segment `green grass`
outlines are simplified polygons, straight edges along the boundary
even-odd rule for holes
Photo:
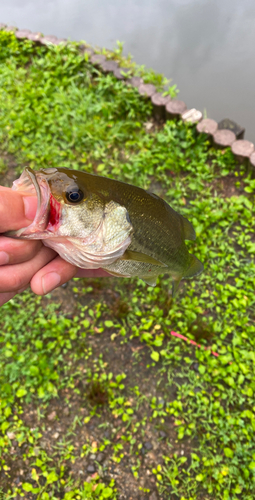
[[[173,120],[147,134],[144,124],[151,119],[151,105],[138,94],[137,90],[95,70],[78,52],[76,46],[36,49],[29,41],[19,43],[12,34],[0,31],[0,139],[3,151],[13,155],[20,171],[26,164],[36,168],[53,166],[82,169],[153,189],[193,223],[197,236],[196,242],[189,243],[189,249],[205,264],[205,271],[199,278],[183,282],[177,297],[172,301],[170,281],[163,276],[154,289],[137,280],[93,281],[75,280],[71,292],[76,304],[75,312],[67,317],[57,303],[46,303],[27,292],[2,307],[0,313],[1,336],[0,341],[1,429],[0,446],[2,479],[7,500],[21,494],[26,498],[51,499],[89,499],[118,498],[122,486],[101,467],[90,481],[80,479],[77,473],[70,475],[70,467],[94,453],[106,452],[111,463],[121,467],[127,460],[141,494],[149,495],[151,484],[139,482],[145,476],[142,451],[147,428],[168,430],[167,442],[160,441],[153,464],[149,462],[149,476],[155,478],[153,485],[164,499],[174,494],[181,500],[210,499],[253,500],[255,484],[255,353],[255,330],[254,197],[255,183],[235,161],[230,151],[217,151],[210,147],[205,136],[197,136],[194,127]],[[49,452],[41,445],[46,431],[45,414],[58,397],[71,408],[78,397],[81,412],[76,415],[56,448]],[[17,486],[12,484],[17,451],[11,453],[13,435],[31,474]],[[75,435],[81,435],[92,422],[102,430],[102,436],[96,443],[86,438],[75,448]],[[124,354],[132,347],[131,364],[126,372],[111,357],[114,351]],[[172,329],[203,345],[201,350],[169,335]],[[37,427],[31,427],[25,417],[32,404],[38,410]],[[103,429],[113,420],[118,422],[115,438],[103,438]],[[103,289],[113,287],[117,297],[113,300]],[[163,80],[149,73],[151,80],[160,87]],[[153,394],[146,391],[150,386],[157,389]],[[143,375],[136,373],[142,362]],[[219,353],[218,359],[211,354],[210,349]]]

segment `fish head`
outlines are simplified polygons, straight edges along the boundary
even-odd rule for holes
[[[12,189],[23,193],[37,196],[37,211],[33,223],[29,226],[16,231],[15,236],[22,237],[39,239],[48,237],[52,234],[57,234],[64,231],[70,236],[74,236],[77,232],[77,221],[80,219],[84,221],[83,231],[91,225],[91,218],[94,223],[92,227],[96,225],[95,216],[91,217],[89,221],[84,217],[88,199],[88,193],[86,193],[86,186],[80,184],[74,174],[69,172],[62,172],[55,168],[43,169],[35,172],[31,168],[27,167],[22,174],[20,178],[14,181]],[[94,201],[94,209],[98,212],[103,211],[102,202],[99,198]],[[93,198],[92,194],[89,199]],[[78,225],[80,230],[80,223]]]
[[[67,261],[84,268],[96,268],[114,262],[117,258],[121,257],[131,242],[131,237],[133,230],[126,208],[97,192],[92,192],[86,184],[86,177],[73,170],[52,168],[35,171],[27,166],[20,178],[13,182],[13,189],[27,195],[37,195],[37,211],[33,222],[28,226],[15,231],[10,231],[5,235],[25,239],[41,239],[45,245],[53,248]]]

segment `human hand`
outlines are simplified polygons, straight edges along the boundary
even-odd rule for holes
[[[0,301],[0,306],[7,302],[17,294],[23,292],[30,285],[32,290],[35,294],[42,295],[46,294],[75,276],[80,277],[100,277],[109,276],[109,274],[101,269],[90,270],[80,269],[62,259],[56,252],[49,248],[44,246],[40,240],[28,240],[14,239],[7,237],[1,235],[1,233],[11,230],[15,230],[29,225],[34,218],[36,212],[37,202],[36,197],[24,195],[10,189],[0,186]]]

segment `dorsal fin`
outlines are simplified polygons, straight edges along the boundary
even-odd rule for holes
[[[193,226],[189,220],[182,216],[182,220],[184,232],[184,239],[191,240],[195,240],[196,238],[196,234],[194,229]]]

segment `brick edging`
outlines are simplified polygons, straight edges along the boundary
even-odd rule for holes
[[[141,96],[151,100],[153,107],[153,116],[158,121],[164,122],[168,119],[176,118],[181,119],[185,122],[196,124],[196,129],[199,134],[205,133],[216,148],[222,148],[231,147],[232,152],[240,163],[245,163],[249,172],[251,169],[255,176],[255,149],[253,143],[244,139],[245,129],[241,127],[229,119],[225,119],[218,123],[215,120],[204,118],[202,112],[193,108],[189,110],[184,102],[167,96],[163,96],[162,93],[158,92],[153,84],[144,83],[143,79],[133,75],[131,69],[122,67],[113,59],[107,59],[105,55],[101,54],[95,53],[93,49],[85,44],[80,44],[79,49],[82,53],[86,53],[90,62],[104,73],[112,73],[117,79],[125,81],[128,84],[137,88]],[[69,43],[66,39],[60,39],[52,35],[44,36],[40,33],[33,33],[29,30],[20,30],[14,26],[10,26],[0,23],[0,30],[11,31],[15,33],[16,38],[20,40],[27,39],[42,45],[57,45]]]

